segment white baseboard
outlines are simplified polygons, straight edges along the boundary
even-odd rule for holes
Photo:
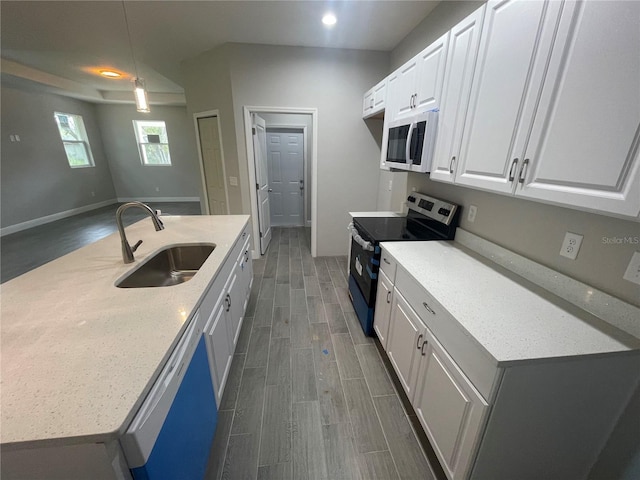
[[[24,222],[0,228],[0,236],[3,236],[14,233],[48,223],[82,213],[110,205],[118,202],[116,198],[80,207],[34,219]]]
[[[147,202],[200,202],[200,197],[118,197],[117,201],[121,203],[126,202],[136,201]]]

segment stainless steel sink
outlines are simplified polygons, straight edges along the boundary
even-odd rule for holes
[[[121,288],[161,287],[177,285],[190,280],[198,271],[215,248],[215,244],[185,244],[165,248],[151,257],[134,270],[128,273],[116,282],[116,286]]]

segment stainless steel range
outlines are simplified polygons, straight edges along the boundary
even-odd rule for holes
[[[377,289],[378,274],[380,262],[380,242],[393,241],[414,241],[453,240],[459,219],[460,209],[457,205],[419,193],[412,193],[407,200],[409,210],[405,217],[354,217],[349,227],[352,239],[351,243],[349,289],[351,299],[360,322],[366,335],[373,336],[373,320]]]

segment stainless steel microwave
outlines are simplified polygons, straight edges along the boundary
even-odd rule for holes
[[[438,110],[431,110],[417,115],[392,122],[388,126],[388,141],[386,157],[386,165],[391,168],[424,173],[430,171],[436,137]]]

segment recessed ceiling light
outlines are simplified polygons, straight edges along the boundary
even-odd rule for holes
[[[99,73],[103,76],[109,78],[118,78],[122,76],[123,75],[119,73],[114,71],[108,70],[101,70]]]
[[[323,24],[329,27],[335,25],[337,21],[336,16],[332,13],[327,13],[323,16],[322,20]]]

